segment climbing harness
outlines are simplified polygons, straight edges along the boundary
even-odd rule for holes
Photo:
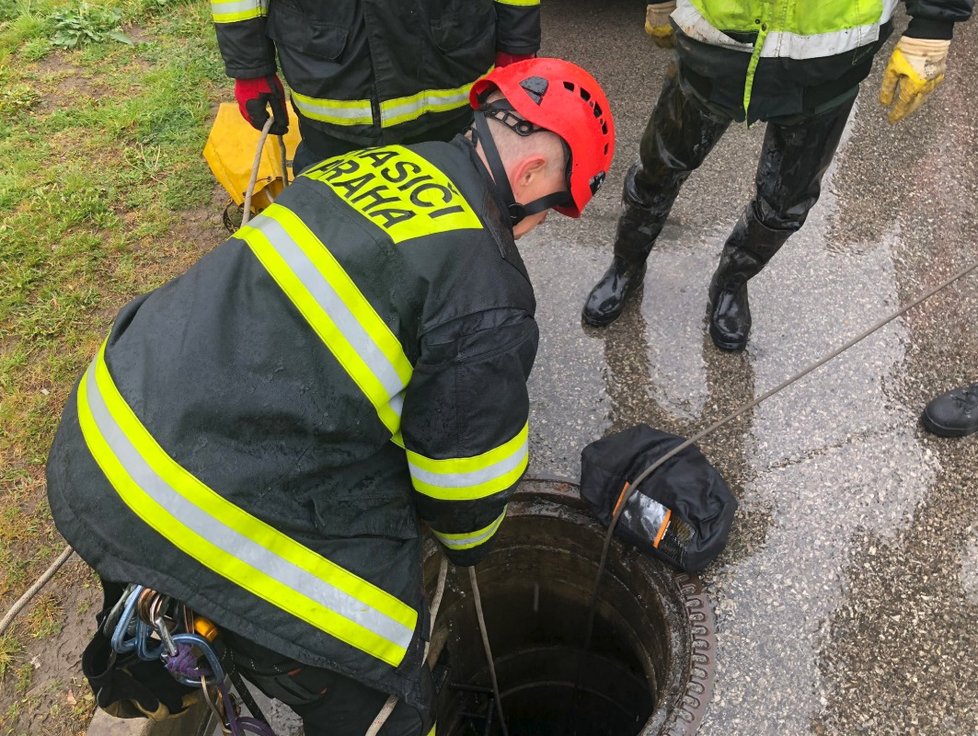
[[[222,733],[229,736],[252,734],[259,736],[275,736],[244,683],[232,672],[226,670],[213,643],[218,631],[207,619],[197,616],[185,605],[146,587],[130,584],[103,622],[103,634],[110,639],[112,650],[118,655],[134,653],[140,660],[148,662],[160,660],[169,674],[180,684],[190,687],[200,687],[205,701],[221,726]],[[251,717],[240,715],[237,699],[232,695],[230,685],[232,681],[239,696],[251,713]]]

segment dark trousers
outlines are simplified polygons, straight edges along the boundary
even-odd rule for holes
[[[239,673],[268,696],[281,701],[293,709],[302,718],[305,736],[363,736],[387,700],[387,694],[332,671],[304,665],[228,632],[223,632]],[[381,736],[427,736],[435,723],[432,711],[420,711],[399,701],[393,712],[380,732]],[[424,676],[430,678],[430,673],[425,667]]]
[[[615,254],[632,263],[644,261],[661,230],[683,184],[691,173],[702,163],[732,122],[731,118],[718,111],[709,109],[691,94],[685,92],[674,68],[669,73],[641,140],[640,158],[627,172],[623,193],[623,206],[615,244]],[[784,122],[776,120],[768,121],[755,179],[756,194],[746,208],[745,219],[760,226],[767,242],[755,246],[755,256],[764,264],[792,233],[800,229],[819,196],[821,179],[832,160],[854,102],[854,96],[831,109],[814,116]],[[750,249],[752,243],[740,243],[739,247]]]
[[[347,140],[333,136],[312,125],[309,120],[299,114],[299,123],[301,139],[293,158],[293,170],[296,174],[321,161],[350,151],[374,146],[392,144],[410,144],[433,140],[450,141],[458,134],[464,132],[472,121],[471,110],[467,115],[463,110],[461,114],[413,136],[401,138],[394,132],[387,131],[384,136],[391,139],[374,142]]]

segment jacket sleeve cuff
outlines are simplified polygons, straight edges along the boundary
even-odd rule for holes
[[[492,548],[494,539],[474,548],[465,550],[455,550],[442,546],[443,551],[451,563],[458,567],[470,567],[479,563],[488,555]]]
[[[266,77],[276,74],[276,68],[274,64],[265,66],[244,68],[242,67],[226,68],[227,76],[236,79],[250,79]]]
[[[938,20],[917,17],[911,19],[904,35],[912,38],[948,40],[953,38],[954,21]]]

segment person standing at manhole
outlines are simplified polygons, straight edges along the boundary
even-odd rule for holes
[[[473,82],[492,68],[533,57],[540,46],[540,0],[436,0],[428,3],[417,0],[348,0],[342,3],[299,0],[211,0],[212,15],[227,75],[235,79],[235,94],[242,116],[260,131],[267,118],[269,105],[276,120],[270,132],[278,135],[287,131],[286,94],[276,72],[276,52],[298,116],[302,140],[295,154],[293,169],[297,172],[318,161],[359,148],[387,144],[452,139],[472,122],[467,93]]]
[[[504,518],[507,500],[528,464],[528,378],[537,348],[534,293],[514,241],[540,224],[551,208],[576,218],[602,184],[613,158],[614,128],[608,101],[598,83],[581,67],[556,59],[532,59],[495,70],[472,87],[475,127],[452,141],[366,149],[332,159],[307,171],[269,208],[179,278],[125,306],[66,407],[47,465],[50,506],[60,532],[105,581],[142,584],[186,604],[218,625],[243,675],[302,715],[307,735],[362,735],[391,693],[401,699],[381,734],[423,736],[433,729],[430,673],[421,659],[428,627],[422,584],[420,519],[428,525],[452,562],[470,567],[483,557]]]
[[[820,182],[833,157],[862,80],[869,74],[874,56],[891,33],[895,0],[824,0],[800,3],[790,0],[671,0],[647,5],[646,29],[658,46],[677,48],[676,64],[671,67],[640,144],[640,159],[627,171],[611,266],[588,295],[582,315],[587,325],[604,326],[618,318],[627,298],[644,279],[647,257],[666,220],[684,181],[704,160],[732,121],[768,121],[756,177],[756,192],[725,243],[708,292],[709,333],[719,349],[744,350],[751,326],[747,281],[759,273],[794,231],[800,229],[820,193]],[[893,52],[884,75],[879,100],[890,108],[889,121],[896,122],[915,110],[943,79],[954,23],[968,19],[975,0],[907,0],[912,20]]]

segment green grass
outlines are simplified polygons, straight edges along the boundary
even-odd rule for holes
[[[220,241],[220,210],[213,211],[214,230],[208,243],[177,235],[183,214],[210,205],[215,184],[201,154],[215,103],[231,94],[216,45],[207,3],[158,0],[0,0],[0,239],[0,569],[0,610],[5,611],[64,545],[51,522],[44,492],[44,463],[65,400],[120,307],[133,296],[158,285],[185,269],[201,252]],[[61,628],[53,599],[41,598],[0,641],[0,715],[0,733],[17,732],[16,703],[3,693],[22,693],[30,684],[23,653]],[[89,709],[62,706],[61,711],[85,719]],[[82,703],[85,694],[76,690],[73,699]]]

